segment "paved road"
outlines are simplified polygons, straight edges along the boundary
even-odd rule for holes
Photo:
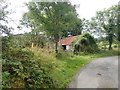
[[[112,56],[114,57],[110,57],[102,58],[94,60],[81,69],[73,78],[72,82],[69,84],[69,88],[118,88],[118,56]]]

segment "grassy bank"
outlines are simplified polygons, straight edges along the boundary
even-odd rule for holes
[[[113,50],[109,51],[102,51],[98,53],[94,54],[80,55],[75,56],[74,54],[74,56],[69,58],[69,60],[61,60],[58,62],[62,64],[62,68],[58,71],[56,71],[52,74],[54,79],[56,79],[58,83],[58,87],[61,88],[67,87],[67,86],[71,80],[74,75],[85,65],[93,60],[98,58],[112,56],[116,56],[118,55],[118,51],[116,50]]]

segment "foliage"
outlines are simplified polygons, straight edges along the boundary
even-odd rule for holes
[[[8,36],[2,37],[2,66],[2,87],[5,88],[65,88],[71,80],[72,76],[78,72],[83,66],[91,61],[96,58],[107,56],[111,56],[118,55],[120,54],[120,52],[116,51],[117,49],[116,45],[112,45],[114,46],[116,50],[104,51],[101,50],[99,53],[91,53],[98,50],[96,43],[94,39],[90,34],[86,33],[80,36],[72,43],[78,47],[76,49],[81,51],[80,55],[76,56],[77,55],[72,55],[62,50],[57,53],[55,53],[49,48],[45,48],[48,46],[45,44],[50,44],[51,41],[55,41],[57,43],[58,40],[60,35],[62,36],[65,30],[66,33],[70,32],[70,34],[74,35],[81,34],[81,20],[77,18],[77,13],[76,15],[75,7],[71,5],[72,4],[66,2],[62,3],[57,2],[47,3],[43,2],[39,2],[35,3],[31,2],[28,5],[29,11],[24,15],[23,19],[23,23],[32,29],[32,32],[27,34],[15,36],[13,36],[8,33],[7,32]],[[0,20],[4,21],[7,13],[4,9],[0,7]],[[41,47],[36,47],[30,48],[31,43],[36,43],[34,44]],[[41,31],[49,36],[48,38],[45,36],[39,35]],[[2,30],[8,30],[10,29],[5,29],[3,25]],[[84,51],[85,52],[91,52],[86,55],[85,55]],[[50,41],[46,42],[49,37]],[[110,25],[109,23],[108,26]],[[1,30],[1,25],[0,28]]]
[[[31,32],[23,34],[18,35],[20,34],[14,36],[14,40],[17,44],[18,46],[25,47],[31,47],[32,43],[34,43],[34,46],[45,47],[45,44],[48,42],[47,37],[43,36],[45,35],[39,34],[35,34],[34,32]]]
[[[63,59],[59,57],[60,60],[58,60],[59,64],[60,65],[62,66],[58,66],[55,68],[59,68],[53,72],[52,75],[56,81],[57,84],[58,82],[58,88],[68,88],[69,83],[70,83],[72,78],[80,69],[93,60],[98,58],[110,56],[116,56],[118,55],[118,51],[116,50],[112,50],[108,51],[108,50],[106,51],[101,51],[98,53],[90,53],[86,55],[84,53],[81,55],[82,54],[78,55],[71,56],[70,55],[68,59],[66,54],[66,58],[65,56],[64,59]]]
[[[62,49],[61,48],[57,54],[56,52],[56,58],[59,60],[69,60],[71,56],[72,58],[73,55],[71,53],[67,52]]]
[[[115,40],[117,36],[118,38],[117,20],[118,16],[117,18],[117,5],[115,5],[107,9],[99,11],[96,12],[96,16],[92,18],[91,22],[89,23],[91,23],[90,26],[92,28],[93,32],[97,33],[97,35],[98,33],[100,37],[106,37],[106,39],[109,43],[109,50],[112,49],[111,47],[114,40],[114,38]]]
[[[90,25],[90,21],[85,19],[84,17],[82,20],[82,26],[83,28],[82,33],[89,32],[91,35],[92,33]]]
[[[75,22],[77,23],[73,23],[75,24],[71,26],[72,27],[68,29],[70,30],[64,31],[63,32],[62,37],[74,36],[81,35],[81,33],[83,29],[82,22],[84,22],[80,19],[79,19]]]
[[[54,88],[58,85],[54,85],[56,84],[54,80],[53,82],[53,78],[49,75],[51,71],[56,66],[51,65],[54,63],[51,59],[49,64],[45,64],[49,62],[50,61],[44,61],[43,55],[39,57],[35,56],[33,52],[29,49],[17,46],[20,45],[16,41],[13,36],[4,36],[6,37],[2,37],[2,69],[2,87],[5,88]],[[44,58],[48,60],[50,59],[46,58]]]
[[[73,41],[74,51],[75,53],[80,52],[86,52],[93,53],[99,50],[98,49],[98,48],[96,43],[94,39],[94,37],[92,37],[89,33],[85,33],[79,36]]]
[[[7,58],[3,60],[3,79],[4,77],[3,82],[3,88],[9,87],[10,89],[10,87],[15,88],[55,88],[54,82],[53,81],[49,74],[50,74],[49,70],[50,69],[46,68],[50,66],[52,68],[51,66],[47,64],[48,65],[43,64],[45,63],[43,62],[39,58],[35,57],[32,51],[28,49],[17,49],[19,50],[15,50],[10,53],[12,55],[10,55],[12,59],[11,60],[7,60]],[[43,66],[44,65],[46,66]]]
[[[12,42],[13,38],[13,36],[12,35],[8,36],[2,37],[1,41],[2,41],[1,45],[2,43],[2,57],[3,59],[6,58],[10,59],[9,56],[10,58],[9,54],[10,54],[12,49],[13,49],[15,44],[13,40]]]
[[[10,55],[9,55],[11,58],[9,61],[7,57],[2,60],[3,65],[2,70],[3,82],[2,80],[3,88],[63,88],[67,87],[67,86],[71,80],[73,75],[79,71],[83,66],[91,61],[96,58],[100,57],[109,56],[113,56],[118,54],[117,51],[102,51],[98,53],[94,54],[81,55],[79,56],[71,55],[68,53],[61,51],[61,53],[57,56],[60,56],[56,58],[56,53],[50,53],[46,50],[48,49],[33,47],[35,48],[24,48],[12,49]]]
[[[117,14],[118,12],[117,17],[117,29],[116,34],[117,32],[118,41],[120,41],[120,29],[119,31],[120,27],[120,22],[119,24],[120,20],[120,4],[118,4]],[[119,1],[119,3],[120,3],[120,2]]]
[[[32,42],[31,41],[31,37],[32,39],[31,34],[27,33],[24,34],[22,35],[23,34],[18,34],[14,36],[14,40],[16,43],[18,47],[15,48],[22,47],[30,47]]]
[[[8,3],[4,0],[0,0],[0,23],[1,21],[0,26],[0,30],[1,30],[0,34],[4,33],[5,34],[10,35],[11,34],[11,30],[14,29],[12,27],[8,27],[7,23],[8,25],[8,16],[7,15],[11,13],[8,11],[7,12]]]
[[[79,23],[78,28],[82,27],[80,25],[80,19],[79,21],[76,13],[75,7],[70,4],[72,3],[64,2],[36,2],[37,3],[33,2],[31,2],[27,4],[29,10],[28,12],[24,14],[22,24],[26,25],[32,28],[32,30],[36,31],[38,32],[43,31],[48,35],[54,38],[54,42],[56,43],[55,45],[56,45],[55,49],[57,53],[57,43],[59,41],[59,36],[62,35],[63,35],[63,33],[67,31],[76,25],[75,23]]]
[[[111,45],[114,47],[112,48],[118,48],[118,45],[116,44]]]

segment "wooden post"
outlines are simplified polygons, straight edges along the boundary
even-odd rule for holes
[[[32,43],[31,47],[33,48],[34,47],[34,43]]]

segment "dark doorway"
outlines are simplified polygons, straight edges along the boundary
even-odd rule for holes
[[[62,45],[64,51],[65,49],[66,51],[66,45]]]

